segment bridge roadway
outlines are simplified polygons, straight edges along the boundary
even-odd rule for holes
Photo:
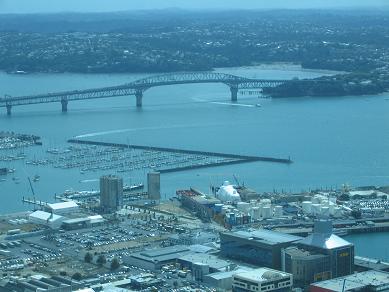
[[[62,112],[68,112],[68,101],[93,99],[134,95],[136,98],[136,107],[142,107],[142,101],[144,92],[150,88],[162,86],[184,84],[207,83],[222,83],[228,86],[231,92],[231,101],[236,103],[239,89],[260,89],[268,87],[275,87],[287,82],[289,80],[277,80],[251,79],[222,73],[210,72],[188,72],[186,73],[174,73],[152,76],[121,85],[117,86],[98,88],[94,89],[78,90],[52,93],[14,97],[7,95],[0,99],[0,107],[4,107],[7,111],[7,115],[11,115],[12,107],[24,105],[59,102],[62,106]]]

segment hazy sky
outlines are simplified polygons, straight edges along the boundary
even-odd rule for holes
[[[254,8],[258,9],[263,8],[323,8],[336,7],[340,8],[347,7],[353,7],[357,8],[364,7],[377,7],[389,5],[389,0],[0,0],[0,13],[25,13],[48,12],[61,12],[65,11],[88,12],[100,12],[117,11],[160,8],[170,8],[175,7],[187,9],[199,9],[203,8],[207,9],[230,8]]]

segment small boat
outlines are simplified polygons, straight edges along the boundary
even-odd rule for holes
[[[35,182],[39,181],[40,180],[40,176],[38,175],[34,175],[33,179],[31,179]]]
[[[262,105],[258,103],[254,106],[258,107],[262,107]]]

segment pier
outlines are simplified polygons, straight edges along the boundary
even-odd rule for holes
[[[186,155],[191,155],[214,158],[214,160],[195,163],[187,163],[184,165],[172,165],[169,167],[149,167],[162,173],[166,173],[212,167],[226,165],[254,162],[269,162],[273,163],[290,164],[294,162],[290,159],[259,156],[254,156],[231,154],[221,153],[217,152],[201,151],[177,149],[173,148],[160,147],[126,144],[113,143],[94,141],[90,141],[74,139],[71,139],[67,141],[74,144],[89,145],[127,149],[133,149],[147,151],[161,152]]]

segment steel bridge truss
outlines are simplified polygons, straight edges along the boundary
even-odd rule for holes
[[[237,101],[237,94],[239,89],[260,89],[268,87],[275,87],[287,82],[287,80],[279,80],[251,79],[222,73],[208,72],[187,72],[185,73],[177,73],[158,75],[152,76],[134,81],[123,85],[93,89],[68,91],[26,96],[12,97],[7,95],[3,98],[0,98],[0,107],[5,107],[9,116],[13,106],[59,102],[62,104],[62,111],[66,113],[68,102],[71,101],[82,100],[135,95],[137,107],[141,107],[142,103],[143,93],[150,88],[162,86],[184,84],[209,83],[223,83],[230,87],[232,101]]]

